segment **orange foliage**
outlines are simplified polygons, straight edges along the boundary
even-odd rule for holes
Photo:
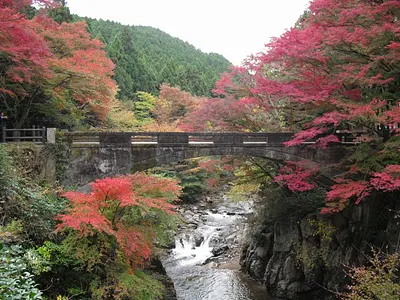
[[[115,96],[118,87],[112,78],[113,74],[114,65],[103,49],[104,45],[98,40],[91,38],[90,34],[87,30],[87,25],[85,22],[65,23],[59,24],[46,17],[40,16],[34,18],[32,21],[36,31],[46,40],[53,53],[48,62],[53,72],[51,77],[57,88],[53,90],[54,96],[60,98],[65,97],[66,90],[68,90],[72,98],[82,104],[87,104],[103,121],[109,109],[111,101]]]
[[[182,121],[185,116],[190,113],[196,110],[199,106],[202,101],[205,101],[205,98],[193,96],[190,93],[183,91],[176,87],[172,87],[166,84],[162,84],[160,88],[160,93],[159,97],[155,99],[153,112],[156,116],[155,120],[157,125],[153,125],[155,129],[163,129],[164,126],[169,129],[161,131],[180,131],[176,128]]]
[[[149,124],[145,124],[140,128],[144,131],[151,132],[181,132],[183,131],[176,126],[177,125],[171,124],[164,124],[153,123]]]
[[[91,38],[85,22],[67,23],[58,24],[40,11],[32,20],[19,11],[24,6],[36,3],[41,5],[41,7],[50,5],[56,1],[46,0],[24,0],[18,1],[0,0],[0,51],[4,60],[0,90],[6,107],[14,107],[13,115],[10,121],[13,125],[21,127],[27,121],[32,109],[38,104],[42,104],[44,98],[51,98],[58,110],[69,109],[71,100],[82,109],[95,113],[99,120],[104,120],[110,106],[110,101],[115,97],[117,89],[116,84],[112,78],[114,65],[103,50],[104,46],[100,41]]]

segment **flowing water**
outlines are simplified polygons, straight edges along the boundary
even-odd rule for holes
[[[173,280],[177,294],[178,300],[273,300],[267,294],[264,288],[251,280],[239,272],[238,256],[240,252],[241,242],[244,236],[247,215],[250,211],[250,204],[230,203],[225,197],[223,201],[200,208],[188,206],[184,214],[189,221],[189,226],[181,230],[176,238],[175,247],[168,257],[164,259],[163,264],[169,277]]]

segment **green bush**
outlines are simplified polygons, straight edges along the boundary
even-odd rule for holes
[[[55,223],[54,218],[65,206],[66,200],[58,197],[56,192],[54,192],[52,187],[42,186],[37,183],[31,178],[24,178],[22,170],[15,168],[11,157],[3,145],[0,145],[0,214],[2,217],[2,227],[14,221],[18,220],[22,225],[23,229],[21,233],[25,241],[29,241],[35,243],[41,243],[49,239],[54,238],[54,227]]]
[[[14,194],[14,190],[9,187],[13,187],[13,183],[14,175],[12,164],[12,160],[8,153],[3,145],[0,145],[0,215],[7,217],[7,213],[12,209],[12,205],[9,200]]]
[[[187,202],[191,202],[195,201],[197,197],[207,191],[207,186],[205,183],[206,180],[210,175],[205,172],[205,171],[198,168],[198,160],[191,160],[177,166],[158,168],[153,169],[153,173],[165,177],[178,179],[182,188],[182,194],[180,197],[183,201]]]
[[[41,293],[33,279],[33,275],[27,271],[27,266],[24,257],[24,252],[20,246],[12,246],[10,247],[0,244],[0,295],[1,299],[9,300],[22,299],[42,299]]]

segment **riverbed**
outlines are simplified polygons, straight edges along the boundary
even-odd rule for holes
[[[272,300],[263,286],[258,284],[239,271],[239,259],[242,244],[246,234],[248,217],[252,214],[252,201],[234,202],[223,194],[207,197],[193,205],[183,205],[178,209],[185,221],[177,235],[175,241],[175,248],[162,260],[168,276],[173,280],[178,300]]]

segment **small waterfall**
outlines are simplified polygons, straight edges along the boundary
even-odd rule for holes
[[[259,286],[252,285],[246,281],[238,271],[238,255],[240,247],[239,243],[244,233],[246,225],[246,215],[250,210],[249,204],[231,203],[224,197],[219,199],[215,199],[213,204],[199,209],[192,206],[185,207],[183,214],[187,222],[178,234],[175,240],[175,247],[163,261],[167,273],[174,282],[178,300],[262,300],[271,299],[265,295],[264,289],[258,294]]]
[[[214,227],[205,228],[196,234],[192,233],[181,234],[176,237],[175,242],[176,247],[173,251],[174,258],[179,261],[179,265],[200,265],[208,258],[213,256],[211,251],[210,242],[216,231]]]

